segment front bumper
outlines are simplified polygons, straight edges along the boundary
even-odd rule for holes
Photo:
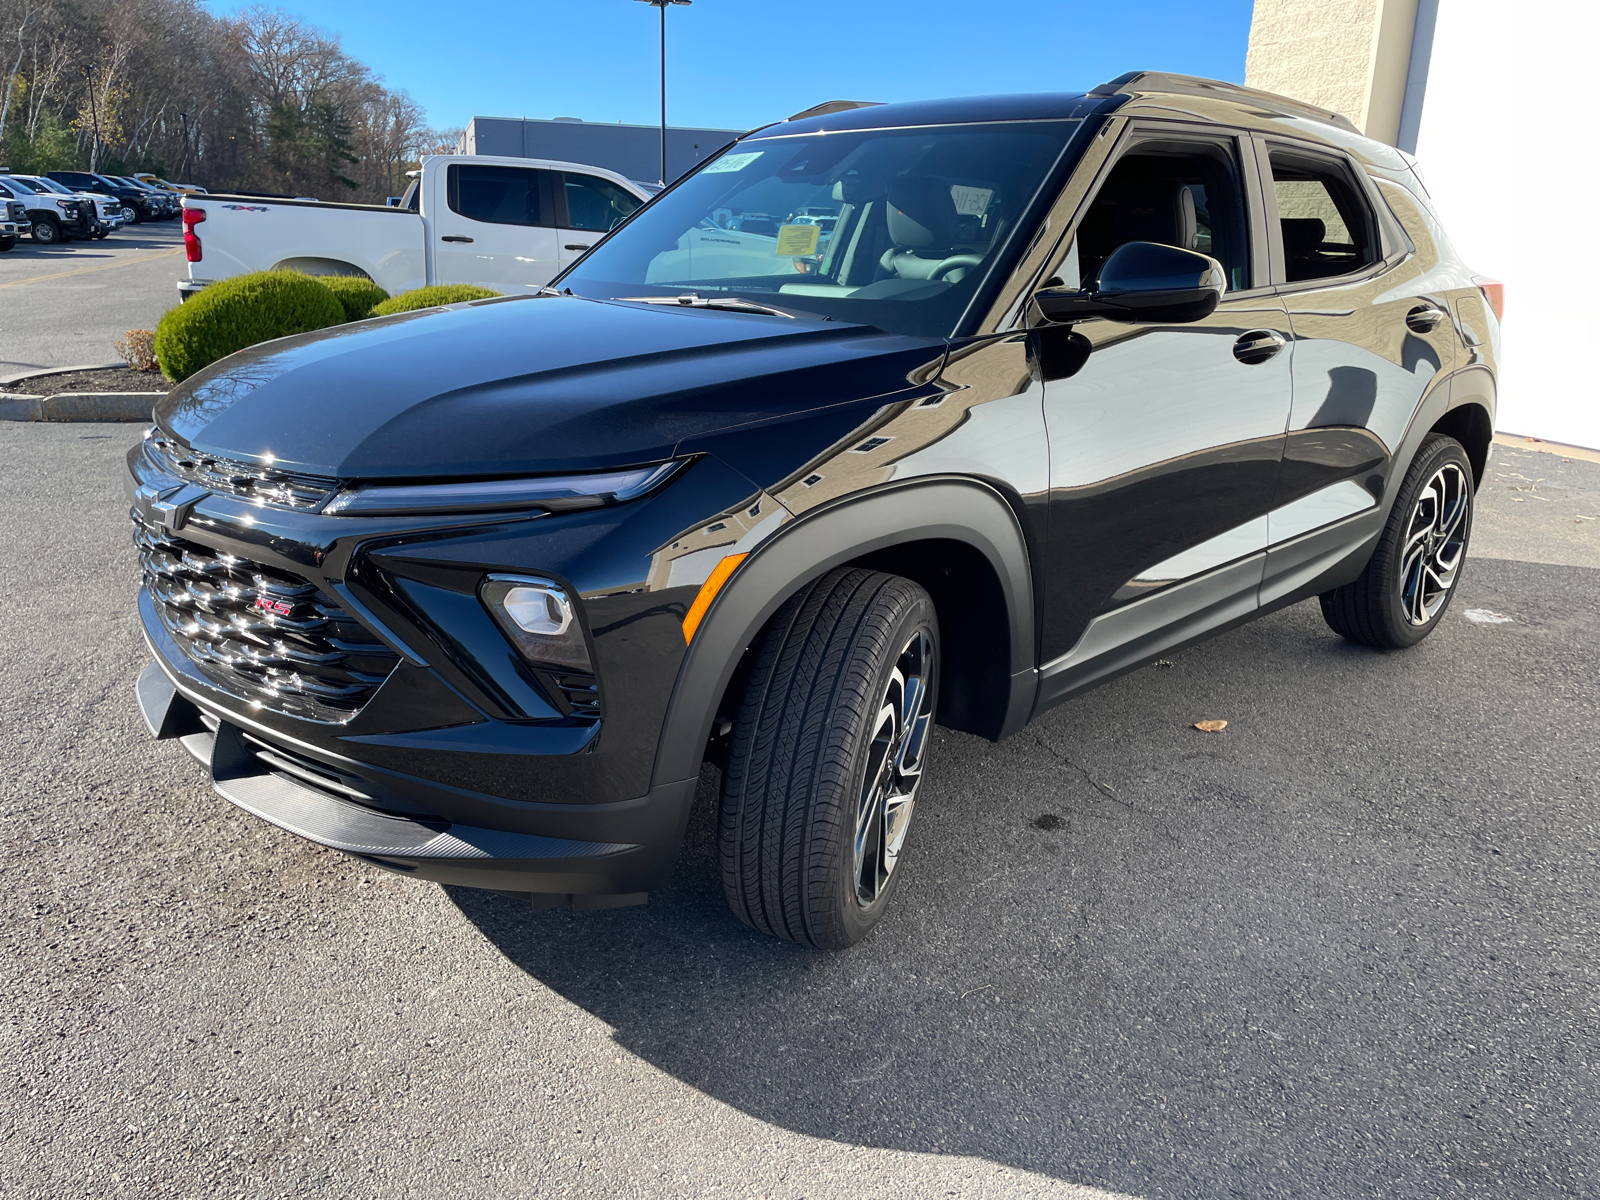
[[[438,795],[437,811],[461,807],[466,794],[424,780],[393,778],[373,787],[368,766],[334,758],[214,705],[197,692],[181,688],[160,652],[137,679],[138,702],[147,727],[156,739],[174,739],[209,771],[215,791],[238,807],[297,836],[388,870],[443,884],[475,887],[525,896],[540,908],[570,903],[576,909],[600,909],[640,903],[669,878],[697,783],[692,779],[658,788],[637,800],[601,805],[518,805],[521,824],[541,831],[512,830],[443,819],[426,811],[400,812],[378,806],[399,797],[388,789],[406,783],[407,796],[397,800],[411,808],[431,790]],[[483,810],[507,806],[502,798],[476,797]]]

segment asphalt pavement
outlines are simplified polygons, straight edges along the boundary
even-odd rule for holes
[[[162,315],[179,301],[175,283],[187,275],[180,220],[129,225],[98,241],[78,241],[43,247],[25,237],[0,258],[0,376],[36,368],[110,364],[119,360],[111,344],[131,329],[155,329]]]
[[[0,426],[0,650],[5,718],[0,748],[5,1009],[0,1057],[0,1193],[21,1197],[839,1197],[1306,1198],[1571,1197],[1600,1195],[1599,969],[1600,521],[1600,464],[1501,448],[1481,498],[1480,537],[1444,624],[1416,650],[1390,654],[1350,646],[1329,633],[1314,602],[1280,612],[1069,702],[1000,746],[941,731],[895,911],[871,939],[846,953],[820,955],[746,930],[723,907],[713,865],[715,772],[709,768],[676,879],[642,908],[578,914],[392,876],[286,835],[223,802],[183,751],[145,736],[132,696],[145,655],[134,610],[137,576],[118,475],[134,426]]]

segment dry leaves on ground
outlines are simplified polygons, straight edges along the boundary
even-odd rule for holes
[[[1198,730],[1208,733],[1214,733],[1223,731],[1229,723],[1225,720],[1209,719],[1194,723],[1193,727]]]

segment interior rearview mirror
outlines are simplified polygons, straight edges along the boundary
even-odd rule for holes
[[[1091,289],[1044,288],[1033,296],[1042,313],[1050,320],[1067,322],[1095,317],[1141,322],[1178,323],[1199,320],[1214,311],[1226,289],[1226,277],[1218,260],[1197,252],[1150,242],[1128,242],[1114,250],[1101,269],[1097,286]]]

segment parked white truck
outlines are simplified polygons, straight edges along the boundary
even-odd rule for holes
[[[293,269],[311,274],[365,276],[392,295],[430,284],[469,283],[508,294],[537,291],[650,197],[642,186],[604,168],[508,157],[428,155],[397,207],[217,194],[183,197],[183,221],[190,278],[177,282],[182,299],[218,280],[258,270]]]

